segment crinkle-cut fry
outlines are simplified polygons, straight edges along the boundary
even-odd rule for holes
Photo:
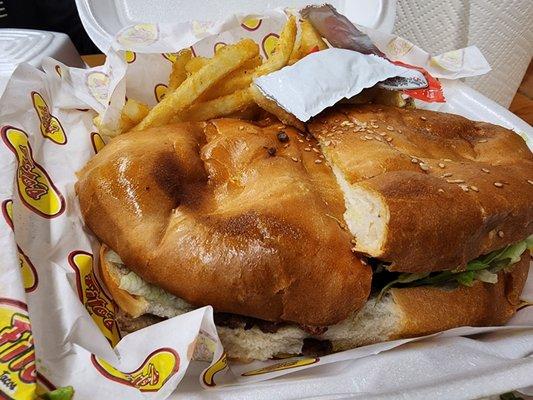
[[[300,23],[300,34],[299,43],[295,45],[289,60],[289,65],[293,64],[300,59],[311,53],[311,52],[323,50],[329,47],[327,45],[318,32],[308,20],[304,19]]]
[[[188,108],[204,93],[211,87],[221,80],[225,76],[239,67],[248,60],[258,55],[259,53],[258,45],[251,39],[245,39],[235,44],[226,46],[219,51],[209,62],[196,73],[188,77],[176,90],[167,93],[163,100],[153,107],[148,114],[133,130],[141,130],[150,127],[163,125],[171,120],[173,116]]]
[[[256,69],[255,78],[278,70],[286,66],[290,58],[295,43],[297,30],[295,15],[291,15],[284,26],[272,55],[260,66]]]
[[[177,55],[176,59],[172,65],[172,69],[171,73],[169,77],[169,82],[167,91],[172,91],[176,89],[187,77],[187,72],[185,68],[186,64],[191,60],[193,56],[192,52],[189,48],[180,51]]]
[[[197,72],[211,60],[210,58],[198,56],[197,57],[193,57],[190,59],[188,61],[185,65],[185,69],[188,75],[189,74],[190,75],[196,72]]]
[[[225,96],[208,101],[194,104],[190,108],[179,115],[177,115],[173,122],[184,121],[206,121],[215,118],[227,116],[243,110],[254,104],[252,96],[250,92],[250,88],[245,88],[247,89],[240,90]]]
[[[274,115],[282,122],[287,125],[292,126],[304,132],[305,128],[304,123],[299,120],[293,115],[282,108],[274,101],[266,98],[256,86],[252,84],[250,89],[253,99],[256,103],[258,105],[266,111]]]

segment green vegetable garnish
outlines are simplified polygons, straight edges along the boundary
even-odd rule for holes
[[[469,262],[464,270],[451,270],[439,272],[427,273],[403,273],[399,275],[397,279],[390,282],[382,289],[378,297],[379,300],[386,291],[393,287],[411,287],[425,285],[432,285],[450,283],[458,283],[465,286],[472,286],[476,280],[491,283],[497,283],[497,273],[506,268],[520,261],[521,255],[528,249],[533,252],[533,234],[525,240],[515,244],[509,245],[502,249],[489,253]]]
[[[62,387],[54,390],[50,392],[44,394],[40,396],[43,400],[70,400],[72,399],[74,394],[74,390],[72,386],[65,386],[67,387]]]

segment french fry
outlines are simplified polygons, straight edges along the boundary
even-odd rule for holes
[[[304,124],[293,115],[283,109],[275,102],[265,97],[261,92],[256,86],[252,84],[250,90],[252,97],[256,104],[266,111],[274,115],[282,122],[287,125],[292,126],[302,131],[306,130]]]
[[[193,74],[198,71],[209,62],[210,59],[205,57],[193,57],[186,63],[185,68],[186,72],[190,75]]]
[[[300,24],[300,39],[298,44],[294,46],[289,62],[290,65],[294,64],[298,60],[315,51],[319,51],[328,48],[327,44],[325,42],[310,22],[304,19]]]
[[[215,118],[227,116],[243,110],[254,104],[252,96],[250,92],[250,88],[248,88],[208,101],[194,104],[190,108],[174,118],[172,122],[185,121],[204,121]]]
[[[121,111],[117,127],[113,129],[108,127],[103,124],[100,116],[96,116],[93,120],[94,125],[97,127],[99,133],[104,136],[111,137],[117,136],[128,131],[140,122],[148,113],[150,109],[147,105],[136,101],[132,99],[128,99]]]
[[[171,73],[169,77],[169,82],[167,90],[169,92],[174,91],[187,77],[187,72],[185,68],[186,64],[190,61],[193,56],[191,49],[184,49],[178,53],[176,60],[173,62],[172,69]]]
[[[228,74],[241,66],[248,60],[259,55],[258,45],[252,39],[245,39],[235,44],[224,47],[198,71],[187,78],[177,89],[172,92],[168,92],[162,101],[152,108],[148,114],[133,130],[141,130],[150,127],[163,125],[171,120],[173,116],[188,108],[204,93]]]
[[[290,58],[295,42],[297,29],[295,16],[291,15],[285,25],[281,33],[273,53],[263,64],[256,69],[255,77],[257,77],[276,71],[286,66]]]

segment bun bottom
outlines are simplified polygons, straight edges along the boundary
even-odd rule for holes
[[[219,337],[229,357],[240,361],[263,360],[282,356],[303,354],[317,356],[389,340],[421,336],[461,326],[484,326],[503,325],[515,314],[528,273],[530,260],[529,251],[522,255],[521,261],[515,264],[509,272],[499,272],[498,283],[492,284],[476,281],[472,287],[461,286],[454,289],[447,289],[427,286],[391,289],[382,299],[371,298],[362,309],[341,323],[330,326],[320,334],[313,334],[295,325],[284,325],[272,332],[266,332],[255,326],[249,328],[245,326],[239,327],[217,326]],[[124,334],[143,328],[157,322],[162,319],[147,314],[134,318],[122,311],[118,317],[119,326]],[[111,274],[104,272],[108,268],[103,262],[104,281],[121,307],[119,291],[125,292],[118,288]],[[127,302],[125,307],[131,311],[131,302]]]

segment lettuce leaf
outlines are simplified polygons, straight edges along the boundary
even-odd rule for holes
[[[509,245],[504,248],[479,257],[471,261],[467,264],[465,269],[459,270],[457,269],[431,273],[401,273],[398,278],[388,283],[381,291],[378,297],[381,298],[386,291],[393,287],[411,287],[425,285],[435,285],[451,283],[457,283],[466,286],[472,286],[476,280],[491,283],[497,283],[497,273],[506,268],[510,267],[514,264],[520,261],[522,254],[527,250],[533,251],[533,234],[526,239],[515,244]]]

